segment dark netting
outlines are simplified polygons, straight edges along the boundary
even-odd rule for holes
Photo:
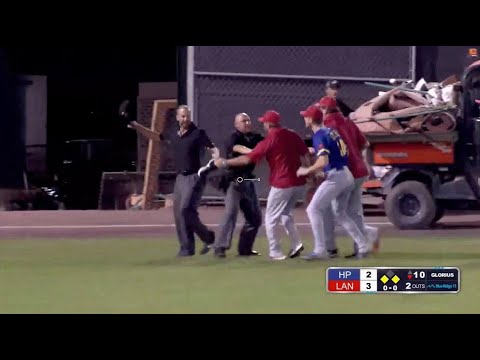
[[[324,92],[324,82],[316,80],[298,80],[252,79],[200,76],[196,80],[195,116],[200,127],[205,129],[215,144],[220,147],[223,156],[224,141],[233,130],[234,117],[237,113],[246,112],[252,117],[256,130],[262,131],[260,124],[255,120],[267,110],[274,109],[281,113],[284,125],[297,131],[302,137],[306,137],[308,133],[304,127],[304,122],[298,112],[323,96]],[[364,83],[342,81],[343,85],[340,96],[350,107],[354,108],[378,94],[379,89],[362,84]],[[267,197],[269,188],[268,181],[268,172],[266,166],[261,166],[258,173],[262,180],[258,187],[260,197]],[[205,195],[218,195],[215,191],[210,186],[206,190]]]
[[[195,50],[195,71],[241,73],[275,74],[342,77],[411,78],[410,70],[411,66],[411,47],[407,46],[197,46]]]

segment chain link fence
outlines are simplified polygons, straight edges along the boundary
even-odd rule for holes
[[[405,46],[389,47],[383,46],[316,46],[201,46],[191,47],[193,64],[190,69],[190,93],[189,104],[193,107],[195,120],[208,134],[225,156],[224,143],[228,136],[234,129],[233,125],[234,117],[237,113],[246,112],[253,118],[256,131],[263,131],[255,120],[267,110],[274,109],[281,113],[283,125],[296,131],[305,138],[309,136],[299,112],[323,96],[325,92],[325,79],[337,79],[342,81],[341,98],[350,108],[355,108],[376,95],[380,89],[364,85],[364,81],[373,81],[384,82],[391,78],[404,79],[412,79],[414,75],[414,59],[411,47]],[[269,190],[268,166],[264,162],[257,167],[256,175],[262,179],[257,187],[260,198],[267,198]],[[206,187],[205,196],[223,196],[211,187]]]
[[[222,150],[222,156],[225,156],[224,143],[229,134],[234,130],[234,118],[237,113],[246,112],[251,116],[256,131],[263,132],[261,125],[255,120],[269,109],[274,109],[281,114],[283,125],[296,131],[305,138],[309,135],[309,131],[305,129],[303,118],[299,115],[300,111],[319,99],[324,93],[324,83],[312,80],[258,79],[254,81],[247,79],[240,79],[220,77],[200,76],[196,79],[198,88],[202,91],[197,93],[196,102],[196,116],[199,126],[207,131],[212,140]],[[342,97],[347,104],[353,108],[357,106],[370,97],[376,96],[378,89],[366,86],[358,82],[344,81],[342,89]],[[256,173],[261,179],[258,189],[260,198],[266,197],[269,191],[268,182],[268,169],[263,166]],[[213,195],[215,190],[209,189],[205,194]]]
[[[202,72],[248,74],[268,74],[314,76],[336,77],[397,78],[409,79],[411,67],[409,63],[411,47],[405,46],[394,46],[390,47],[380,46],[247,46],[200,46],[195,48],[195,72]]]

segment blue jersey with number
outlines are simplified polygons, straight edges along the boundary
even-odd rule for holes
[[[317,156],[329,155],[329,165],[327,165],[323,171],[327,172],[332,169],[340,169],[348,165],[348,150],[346,144],[336,130],[324,127],[317,131],[312,138],[313,146]]]

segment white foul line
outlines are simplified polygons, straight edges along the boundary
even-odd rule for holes
[[[173,228],[176,226],[173,224],[131,224],[133,225],[121,224],[116,225],[111,225],[42,225],[34,226],[0,226],[0,230],[21,230],[62,229],[112,229],[119,228],[117,229],[126,228]],[[391,226],[392,224],[388,222],[378,222],[376,223],[365,223],[368,225],[387,226]],[[300,227],[304,227],[311,226],[310,223],[296,223],[296,225]],[[205,224],[206,226],[211,227],[219,227],[221,224]],[[243,226],[243,224],[238,224],[237,227]]]

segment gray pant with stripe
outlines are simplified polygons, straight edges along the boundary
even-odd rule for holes
[[[244,214],[245,223],[241,230],[238,245],[238,253],[241,255],[248,255],[253,249],[253,245],[259,229],[262,224],[262,214],[258,197],[256,191],[255,184],[251,181],[247,181],[240,183],[234,182],[230,182],[225,199],[225,215],[221,227],[217,242],[215,244],[216,248],[230,249],[234,231],[236,226],[239,210]]]
[[[348,202],[350,194],[354,187],[354,179],[349,169],[345,167],[341,170],[334,169],[328,172],[327,177],[317,190],[314,195],[307,209],[307,213],[312,226],[314,237],[314,253],[321,255],[325,254],[327,249],[325,225],[328,221],[334,224],[334,222],[329,220],[328,213],[332,211],[332,202],[336,199],[336,205],[333,209],[333,215],[336,220],[345,230],[358,246],[359,253],[368,253],[369,249],[366,239],[362,232],[353,220],[347,213]]]
[[[197,174],[185,175],[177,175],[174,190],[174,215],[177,234],[180,245],[180,255],[191,255],[195,254],[195,243],[194,234],[197,234],[203,242],[207,244],[211,243],[214,234],[202,223],[199,217],[198,209],[200,202],[206,183],[205,178],[200,178]]]

